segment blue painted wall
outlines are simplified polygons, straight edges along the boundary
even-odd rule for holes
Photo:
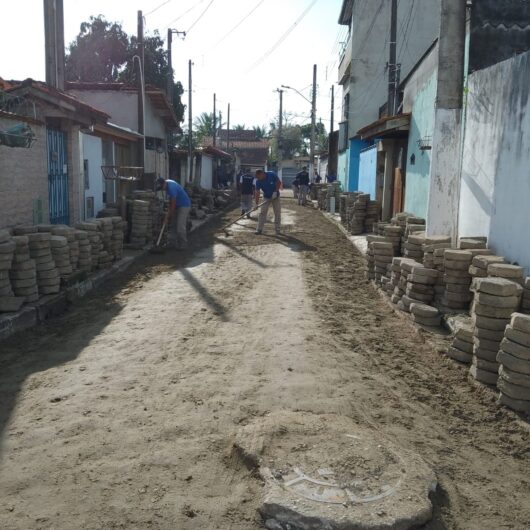
[[[429,80],[417,94],[412,109],[412,113],[408,144],[405,201],[405,211],[412,213],[417,216],[426,218],[427,214],[429,186],[429,180],[431,161],[431,150],[421,151],[417,141],[428,136],[432,138],[434,129],[435,103],[437,83],[437,77],[434,73]],[[415,158],[415,164],[410,163],[412,154]]]
[[[376,183],[377,161],[377,148],[375,145],[368,148],[363,149],[360,154],[359,181],[358,190],[370,194],[372,200],[375,200],[376,194]]]
[[[369,144],[361,140],[355,139],[350,139],[350,155],[348,179],[348,187],[347,191],[359,191],[359,181],[360,159],[360,155],[361,151],[369,145]]]

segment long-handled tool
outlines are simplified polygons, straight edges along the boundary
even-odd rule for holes
[[[230,235],[228,231],[227,230],[228,228],[242,219],[246,216],[262,207],[262,206],[267,203],[272,199],[267,199],[262,202],[233,221],[232,221],[220,229],[226,233],[224,234],[228,237]]]
[[[151,247],[150,252],[154,254],[159,254],[164,252],[164,250],[160,245],[161,240],[164,232],[167,225],[167,221],[165,218],[162,226],[156,243],[155,246]]]

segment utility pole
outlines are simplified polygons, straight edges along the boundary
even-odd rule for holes
[[[277,89],[278,94],[279,92],[279,111],[278,134],[277,138],[278,154],[278,175],[281,181],[282,180],[283,164],[283,110],[283,90]]]
[[[334,85],[332,85],[331,88],[331,104],[330,123],[330,134],[333,133],[334,127]]]
[[[220,110],[219,111],[219,148],[222,148],[222,114]]]
[[[168,68],[167,87],[166,89],[168,101],[172,102],[173,84],[174,79],[173,75],[172,60],[172,34],[173,32],[171,28],[168,28],[167,33],[167,41],[168,63]]]
[[[391,0],[391,16],[390,39],[390,52],[388,68],[388,95],[387,112],[388,116],[394,116],[396,111],[397,95],[396,77],[397,69],[397,0]]]
[[[230,134],[230,103],[228,103],[227,110],[227,130],[226,145],[227,153],[229,148]]]
[[[46,76],[46,83],[61,90],[64,90],[64,75],[65,61],[63,0],[44,0],[43,6],[44,10],[45,38],[45,54]]]
[[[144,99],[145,90],[144,83],[144,39],[143,16],[142,11],[138,10],[137,29],[137,53],[139,60],[139,74],[137,77],[137,88],[138,92],[137,96],[138,104],[138,133],[142,135],[142,139],[139,141],[138,158],[139,166],[144,168],[144,174],[145,172],[145,139],[144,108],[145,104]]]
[[[313,67],[313,84],[312,97],[311,120],[311,125],[310,148],[310,178],[312,183],[314,177],[314,167],[315,145],[315,136],[316,114],[316,104],[317,82],[317,66],[316,63]]]
[[[189,72],[188,95],[188,181],[191,182],[193,177],[192,165],[193,163],[193,154],[192,131],[192,64],[193,64],[191,60],[189,60]]]
[[[213,145],[215,148],[216,144],[216,131],[217,127],[216,118],[216,95],[214,92],[213,97]]]

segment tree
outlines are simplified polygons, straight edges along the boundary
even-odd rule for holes
[[[243,124],[238,124],[233,127],[233,130],[238,131],[242,131],[246,130],[246,126]]]
[[[134,63],[133,57],[137,54],[137,36],[129,37],[123,30],[120,24],[107,21],[103,15],[89,17],[89,22],[83,22],[80,27],[80,33],[69,46],[66,58],[66,79],[70,81],[99,82],[116,82],[135,83],[137,76],[137,67]],[[153,35],[144,36],[144,73],[145,83],[166,91],[167,79],[169,70],[167,53],[164,49],[164,43],[156,30]],[[183,88],[181,82],[175,82],[172,97],[172,103],[178,120],[182,122],[184,118],[185,106],[182,101]]]
[[[268,134],[267,131],[266,126],[253,126],[253,129],[256,134],[256,138],[261,140],[266,138]]]
[[[214,128],[214,118],[213,113],[204,112],[195,118],[194,123],[194,130],[197,141],[199,145],[204,138],[209,136],[213,136]]]

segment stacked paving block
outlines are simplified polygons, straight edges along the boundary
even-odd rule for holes
[[[435,297],[434,298],[434,303],[439,307],[444,306],[445,300],[446,286],[444,280],[445,273],[444,262],[444,255],[446,248],[436,248],[433,252],[433,268],[438,270],[439,274],[437,282],[434,286]]]
[[[95,270],[98,268],[99,260],[99,255],[103,248],[101,235],[99,232],[97,223],[87,222],[81,222],[76,224],[76,229],[86,231],[90,246],[90,252],[91,270]]]
[[[366,211],[368,202],[370,196],[367,194],[359,194],[356,199],[351,210],[351,216],[349,219],[349,230],[352,235],[359,235],[364,232],[365,224]]]
[[[527,277],[523,285],[524,290],[523,293],[522,297],[521,308],[523,313],[530,314],[530,277]]]
[[[513,314],[518,309],[521,286],[514,282],[503,278],[476,278],[473,283],[472,287],[475,297],[471,312],[474,326],[474,344],[472,364],[470,372],[475,379],[485,384],[496,385],[499,365],[497,361],[497,354],[499,350],[500,344],[504,337],[504,331]]]
[[[375,261],[374,250],[372,244],[375,242],[385,242],[385,238],[381,236],[373,235],[368,235],[367,240],[368,246],[366,260],[367,258],[366,273],[366,278],[369,280],[375,280]]]
[[[349,209],[352,208],[355,201],[355,195],[351,193],[342,193],[340,196],[340,210],[341,222],[344,226],[348,227],[349,215]]]
[[[331,203],[333,197],[335,204],[335,210],[339,209],[339,199],[341,191],[340,188],[340,183],[336,182],[328,185],[327,188],[325,211],[331,211]]]
[[[513,265],[504,263],[492,263],[488,265],[488,276],[495,277],[505,278],[523,285],[524,281],[524,271],[523,267],[517,265]]]
[[[426,236],[423,248],[424,255],[423,256],[423,265],[427,268],[436,268],[436,263],[434,254],[435,250],[440,249],[440,250],[447,249],[451,248],[451,236]]]
[[[365,220],[365,224],[364,231],[368,233],[372,233],[374,224],[378,221],[379,217],[379,205],[378,201],[369,200],[367,204]]]
[[[381,282],[381,278],[387,274],[387,268],[390,263],[391,265],[394,255],[394,248],[392,243],[384,241],[373,241],[371,245],[373,252],[374,263],[375,279],[376,282]]]
[[[387,239],[387,240],[393,244],[394,250],[394,255],[398,256],[401,252],[401,241],[403,230],[399,225],[387,224],[383,230],[383,234]]]
[[[130,244],[134,247],[141,248],[147,244],[150,229],[152,221],[150,215],[150,207],[149,202],[140,200],[134,200],[132,203],[132,218]]]
[[[405,293],[405,289],[401,289],[401,261],[405,258],[398,257],[394,257],[392,261],[391,267],[390,282],[393,288],[391,295],[391,299],[392,303],[397,304]]]
[[[425,242],[425,237],[426,237],[424,232],[410,232],[406,239],[404,246],[404,256],[415,260],[419,263],[422,263],[424,255],[423,246]]]
[[[410,304],[410,312],[412,315],[415,323],[428,330],[433,330],[440,327],[441,323],[441,316],[438,309],[429,305],[416,302]]]
[[[458,250],[446,249],[444,252],[444,274],[445,292],[443,301],[443,305],[452,310],[463,310],[469,307],[472,297],[470,289],[472,279],[469,270],[473,257],[472,252],[465,250]]]
[[[70,249],[67,238],[63,236],[51,235],[50,242],[53,260],[61,278],[66,279],[70,277],[73,271],[70,259]]]
[[[89,239],[88,232],[84,230],[76,229],[75,232],[75,236],[78,247],[79,254],[77,264],[79,270],[86,272],[90,272],[92,268],[92,261],[91,254],[92,254],[90,241]]]
[[[514,313],[511,318],[510,324],[506,327],[505,332],[497,358],[500,365],[497,386],[500,391],[499,403],[521,412],[530,413],[530,315]]]
[[[60,236],[66,238],[69,250],[70,258],[70,264],[73,272],[78,271],[79,251],[79,246],[78,242],[76,238],[76,231],[74,228],[64,225],[60,225],[53,228],[51,233],[55,236]]]
[[[43,232],[32,233],[28,234],[30,257],[34,260],[36,265],[38,290],[40,295],[48,295],[58,293],[60,289],[60,276],[52,256],[51,241],[52,236],[50,232],[43,231]]]
[[[16,246],[15,242],[11,238],[10,233],[6,230],[0,230],[0,312],[7,312],[16,311],[20,308],[24,301],[24,298],[19,298],[15,297],[12,288],[10,277],[10,271]]]
[[[473,255],[472,262],[469,268],[469,272],[473,279],[475,278],[486,277],[488,276],[488,266],[493,263],[505,263],[505,258],[501,256],[491,255],[482,255]]]
[[[483,237],[474,237],[472,238],[460,238],[459,243],[459,248],[462,250],[478,250],[487,248],[487,238]]]
[[[473,327],[462,326],[456,330],[451,346],[448,348],[447,355],[452,359],[465,364],[471,364],[473,355],[474,343]]]
[[[36,302],[39,297],[37,281],[37,271],[35,261],[30,257],[29,240],[28,236],[13,236],[13,240],[16,246],[13,258],[12,266],[10,272],[11,282],[14,294],[18,297],[23,297],[25,303]]]
[[[116,216],[111,217],[112,223],[112,237],[110,247],[110,251],[114,258],[114,259],[118,260],[122,258],[123,254],[124,228],[125,224],[120,216]]]
[[[427,305],[431,304],[434,298],[434,286],[437,280],[438,275],[438,271],[434,269],[428,269],[419,264],[412,267],[410,274],[407,277],[407,283],[406,292],[407,302],[409,301]]]
[[[410,312],[410,305],[415,301],[408,297],[406,293],[408,284],[408,279],[412,272],[413,268],[419,264],[416,261],[410,258],[402,258],[400,262],[401,273],[399,283],[399,292],[405,293],[401,296],[401,300],[397,303],[397,307],[401,310],[406,312]]]
[[[103,250],[112,256],[112,251],[111,249],[112,245],[113,225],[112,218],[108,217],[103,217],[105,218],[96,219],[96,223],[102,238]]]

